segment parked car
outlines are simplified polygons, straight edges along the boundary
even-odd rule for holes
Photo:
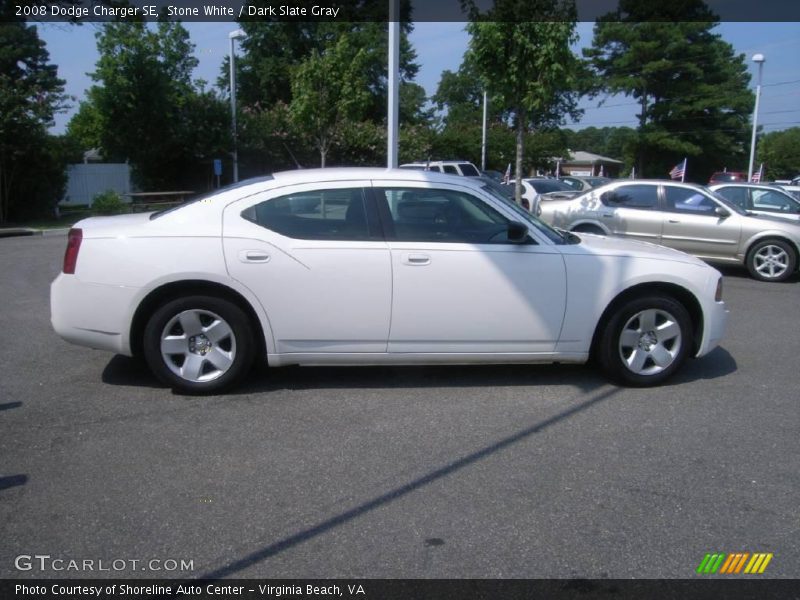
[[[571,198],[581,193],[575,190],[569,185],[556,179],[550,178],[528,178],[522,180],[522,185],[523,189],[521,199],[521,203],[524,208],[538,215],[540,202],[554,200],[561,200]]]
[[[800,242],[800,224],[781,219],[750,214],[716,193],[697,185],[665,181],[627,180],[610,184],[590,191],[572,200],[543,203],[541,218],[547,222],[566,230],[619,236],[647,241],[684,251],[709,261],[745,264],[754,278],[765,281],[783,281],[797,270]]]
[[[612,179],[605,177],[587,177],[567,176],[564,176],[557,178],[561,181],[571,186],[575,190],[581,192],[610,183]]]
[[[734,171],[726,171],[724,172],[717,172],[713,173],[709,181],[709,184],[727,183],[734,182],[747,182],[748,180],[747,173]]]
[[[73,343],[127,355],[142,355],[158,379],[177,390],[192,393],[220,392],[239,382],[256,359],[272,365],[586,362],[591,355],[611,377],[628,385],[658,385],[678,370],[687,357],[705,355],[721,341],[727,318],[719,272],[693,257],[664,248],[617,239],[558,233],[479,180],[407,170],[361,169],[297,170],[246,181],[166,212],[90,218],[79,222],[69,233],[62,272],[51,285],[52,326],[59,335]],[[306,212],[308,196],[318,196],[315,212]],[[293,210],[299,198],[304,210]]]
[[[448,160],[446,161],[422,161],[400,165],[400,168],[409,169],[431,171],[454,175],[473,177],[478,177],[482,174],[477,167],[472,163],[467,161]]]
[[[709,186],[711,190],[721,195],[731,202],[750,213],[761,214],[769,216],[784,218],[795,221],[800,221],[800,201],[780,187],[776,186],[756,184],[734,184],[720,184]]]

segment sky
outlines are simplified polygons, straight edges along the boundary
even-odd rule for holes
[[[734,47],[736,52],[745,54],[752,77],[751,86],[754,90],[757,82],[757,67],[750,59],[754,53],[763,53],[767,59],[763,67],[762,92],[759,110],[759,123],[767,132],[800,126],[800,22],[766,23],[720,23],[715,31]],[[97,57],[95,34],[101,25],[88,23],[77,26],[61,23],[43,23],[38,25],[40,36],[46,43],[51,62],[58,65],[59,76],[66,81],[66,92],[76,98],[70,111],[57,115],[52,133],[62,133],[86,90],[92,83],[89,73],[93,72]],[[416,22],[410,40],[416,52],[420,68],[416,82],[423,86],[430,97],[435,93],[441,74],[445,70],[457,71],[468,44],[468,36],[464,30],[464,23]],[[233,22],[184,23],[196,46],[195,53],[200,63],[194,76],[213,84],[219,75],[222,62],[229,52],[228,33],[237,28]],[[584,100],[580,105],[586,112],[578,123],[567,125],[573,128],[613,126],[636,126],[637,106],[632,98],[621,96]],[[591,45],[593,23],[578,23],[578,48]],[[606,100],[602,106],[597,106],[601,100]]]

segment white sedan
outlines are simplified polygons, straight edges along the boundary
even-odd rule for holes
[[[655,245],[553,230],[479,180],[410,170],[328,169],[287,172],[244,182],[165,212],[92,218],[79,222],[69,234],[63,269],[51,287],[52,326],[60,336],[73,343],[127,355],[143,355],[155,375],[172,388],[187,393],[217,393],[241,381],[256,360],[266,360],[270,366],[392,364],[585,362],[592,356],[611,378],[628,385],[654,385],[672,375],[689,356],[701,357],[721,342],[727,318],[720,273],[694,257]]]

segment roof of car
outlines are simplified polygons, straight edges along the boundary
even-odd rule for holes
[[[294,183],[368,179],[411,181],[427,181],[437,183],[456,183],[460,185],[470,185],[470,178],[431,171],[426,171],[403,169],[395,169],[368,167],[335,167],[337,168],[302,169],[278,172],[274,174],[275,181],[281,184]]]

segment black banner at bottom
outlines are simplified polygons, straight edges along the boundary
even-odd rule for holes
[[[0,580],[0,598],[7,600],[37,599],[58,600],[81,598],[151,600],[176,598],[200,600],[233,598],[245,600],[317,600],[342,598],[348,600],[519,600],[549,599],[557,600],[620,599],[696,600],[800,600],[800,580],[774,579],[698,579],[638,580],[581,579],[569,580],[447,580],[395,579],[391,580],[359,579],[260,580],[254,579],[224,580],[115,580],[111,579],[53,580]]]

